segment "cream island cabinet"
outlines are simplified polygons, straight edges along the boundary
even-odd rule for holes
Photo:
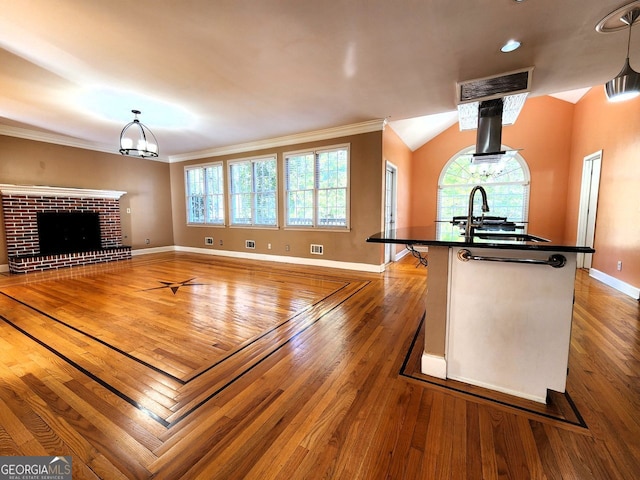
[[[422,373],[445,379],[448,378],[545,403],[548,389],[560,392],[565,392],[572,319],[574,286],[577,254],[594,252],[590,247],[572,246],[530,235],[510,232],[474,232],[469,236],[441,236],[435,226],[396,230],[370,236],[367,242],[405,244],[409,248],[428,246],[428,264],[425,324],[425,343],[422,358]]]

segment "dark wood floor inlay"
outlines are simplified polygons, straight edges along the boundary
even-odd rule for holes
[[[420,358],[423,352],[424,338],[424,314],[414,337],[400,372],[401,375],[423,382],[437,388],[441,388],[484,401],[492,402],[500,405],[547,418],[584,428],[589,428],[567,391],[563,393],[551,391],[548,392],[547,404],[543,404],[525,399],[479,387],[474,386],[450,379],[443,380],[435,377],[423,374],[420,367]]]
[[[194,283],[194,275],[183,282],[164,282],[162,287],[136,288],[137,279],[131,278],[131,283],[109,281],[108,274],[6,287],[0,290],[0,319],[166,427],[171,427],[192,413],[270,355],[277,351],[310,326],[366,286],[369,282],[336,280],[322,276],[291,275],[286,283],[274,278],[267,270],[254,272],[244,279],[235,275],[234,285],[212,280],[220,274],[220,269],[207,268],[200,263],[185,262],[182,268],[198,270],[205,275],[203,283]],[[174,294],[168,304],[152,292],[169,288]],[[147,394],[149,385],[159,392],[158,398],[150,398]],[[174,296],[180,287],[189,287],[189,295]],[[82,345],[87,351],[75,354],[72,345]],[[163,308],[163,315],[154,314],[155,308]],[[243,304],[235,302],[239,295]]]

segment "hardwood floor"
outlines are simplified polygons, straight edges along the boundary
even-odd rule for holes
[[[567,400],[544,408],[451,382],[431,382],[416,372],[414,342],[419,338],[428,269],[416,268],[414,258],[404,258],[381,275],[175,253],[139,256],[130,261],[16,276],[0,274],[0,455],[72,455],[74,479],[318,479],[545,478],[570,479],[638,479],[640,468],[640,304],[578,271]]]

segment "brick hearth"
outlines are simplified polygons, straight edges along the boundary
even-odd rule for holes
[[[129,259],[131,258],[131,248],[122,245],[119,199],[125,192],[116,191],[6,185],[0,185],[4,218],[10,272],[15,273],[52,269]],[[70,253],[55,255],[40,255],[37,221],[37,212],[87,211],[97,212],[99,216],[101,236],[101,249],[87,252]]]

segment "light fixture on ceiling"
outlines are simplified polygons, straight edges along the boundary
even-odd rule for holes
[[[485,181],[500,176],[504,170],[506,161],[503,157],[500,160],[486,161],[475,158],[471,158],[468,170],[472,178],[477,181]]]
[[[144,158],[149,157],[158,157],[158,143],[152,131],[138,120],[138,115],[142,113],[135,109],[131,111],[134,115],[134,120],[127,124],[123,129],[120,135],[120,153],[124,155]]]
[[[467,170],[471,178],[476,182],[483,182],[490,181],[502,175],[509,164],[515,159],[518,152],[517,150],[507,150],[501,156],[494,155],[476,157],[472,153],[462,154],[459,158],[468,158],[468,165]]]
[[[521,46],[521,42],[520,42],[516,40],[512,39],[507,42],[501,47],[501,52],[506,53],[508,53],[516,50]]]
[[[630,65],[629,57],[631,36],[631,29],[634,24],[640,17],[640,7],[636,6],[639,2],[636,1],[611,13],[597,24],[596,30],[601,33],[607,33],[620,30],[628,27],[628,34],[627,53],[624,66],[618,75],[605,84],[605,91],[609,101],[623,101],[640,95],[640,73],[636,72]],[[618,26],[614,26],[614,22],[618,22]]]

